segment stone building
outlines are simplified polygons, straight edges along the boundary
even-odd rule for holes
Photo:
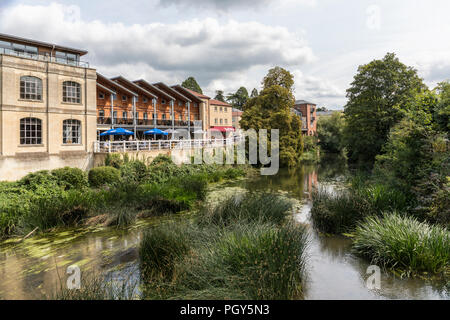
[[[87,51],[6,35],[0,34],[0,180],[15,180],[32,171],[70,166],[84,169],[90,167],[93,155],[92,151],[96,135],[96,117],[97,113],[96,92],[96,71],[79,60]]]

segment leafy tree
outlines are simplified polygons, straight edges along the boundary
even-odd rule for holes
[[[220,101],[225,102],[224,92],[221,90],[216,90],[216,95],[214,99]]]
[[[322,150],[329,153],[340,153],[343,149],[343,136],[344,128],[345,124],[343,115],[339,112],[335,112],[330,116],[320,117],[317,124],[317,132],[318,136],[319,144]]]
[[[228,95],[227,99],[230,104],[232,104],[233,107],[237,109],[242,110],[244,106],[249,98],[248,92],[246,88],[244,87],[240,87],[236,92],[236,93]]]
[[[258,94],[259,94],[257,89],[255,88],[254,88],[251,93],[251,96],[249,97],[254,98],[258,96]]]
[[[447,81],[439,83],[435,90],[439,95],[439,102],[434,111],[434,115],[433,115],[437,128],[443,131],[450,132],[450,83],[447,79]]]
[[[182,83],[182,87],[192,90],[198,93],[203,94],[203,92],[201,88],[197,82],[194,77],[189,77]]]
[[[278,82],[268,78],[273,77],[273,72],[269,72],[265,79],[267,84],[257,97],[249,99],[244,107],[244,111],[240,123],[241,127],[246,130],[251,129],[259,130],[260,129],[267,129],[270,135],[270,129],[280,129],[280,165],[286,167],[292,167],[297,164],[302,153],[303,147],[301,119],[291,111],[294,105],[294,97],[291,90],[293,83],[286,87],[284,81]],[[293,79],[292,75],[286,70],[282,69],[279,73],[284,75],[283,79]]]
[[[375,171],[382,182],[409,194],[414,203],[413,213],[423,218],[446,225],[450,225],[450,153],[447,146],[448,142],[448,132],[436,124],[434,116],[439,105],[445,97],[445,93],[438,96],[433,92],[428,91],[415,95],[415,100],[410,106],[403,119],[391,129],[387,142],[383,147],[383,154],[376,156]]]
[[[345,108],[346,125],[345,130],[345,137],[349,160],[355,162],[364,162],[370,165],[374,162],[376,155],[380,153],[387,140],[391,128],[403,118],[408,107],[414,99],[416,94],[422,91],[425,87],[416,70],[401,63],[393,53],[389,53],[381,60],[375,60],[365,65],[360,66],[351,86],[347,91],[348,102]]]
[[[263,79],[262,84],[264,88],[267,88],[276,85],[283,87],[290,91],[292,94],[293,92],[294,78],[292,74],[288,71],[282,68],[277,66],[269,70],[269,71],[265,78]]]

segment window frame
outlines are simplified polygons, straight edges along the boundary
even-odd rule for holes
[[[21,146],[37,146],[42,145],[42,120],[38,118],[32,117],[26,117],[20,119],[19,126],[19,137]]]
[[[81,145],[82,143],[82,124],[80,120],[76,119],[67,119],[63,120],[63,145]]]
[[[43,86],[42,79],[39,78],[34,76],[21,76],[20,79],[19,89],[20,97],[21,100],[38,101],[43,101]],[[26,91],[29,90],[29,92]],[[28,95],[29,97],[26,96]]]
[[[63,84],[63,101],[64,103],[77,104],[81,104],[82,102],[82,93],[81,84],[77,82],[73,81],[64,81]]]

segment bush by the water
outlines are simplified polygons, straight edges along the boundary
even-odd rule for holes
[[[81,189],[88,186],[88,181],[86,173],[82,170],[78,168],[64,167],[65,168],[56,169],[50,172],[56,179],[60,185],[66,189]]]
[[[120,180],[120,171],[113,167],[105,166],[103,167],[98,167],[94,168],[89,171],[89,182],[91,186],[96,187],[100,187],[105,185],[118,183]]]
[[[382,217],[369,217],[356,228],[353,249],[358,253],[369,258],[374,263],[387,267],[401,270],[405,272],[429,272],[436,273],[450,269],[450,232],[446,229],[437,225],[431,225],[417,220],[411,217],[402,216],[396,213],[387,213]]]
[[[365,186],[354,184],[354,186],[348,190],[329,191],[322,188],[313,192],[313,206],[311,210],[311,216],[315,227],[322,232],[334,234],[350,232],[354,229],[359,221],[370,215],[381,215],[384,211],[401,210],[407,209],[408,203],[407,197],[403,193],[396,189],[392,189],[380,184]]]
[[[211,205],[204,207],[199,216],[199,222],[202,224],[212,224],[220,226],[225,226],[239,222],[245,223],[254,222],[281,224],[284,222],[292,207],[292,202],[288,199],[272,193],[250,193],[235,195],[227,199],[216,206]]]

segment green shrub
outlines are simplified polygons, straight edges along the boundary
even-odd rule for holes
[[[206,198],[207,191],[207,187],[208,185],[206,176],[202,174],[197,174],[195,175],[188,175],[180,179],[180,187],[188,191],[193,192],[196,194],[197,199],[202,200]]]
[[[104,166],[106,167],[97,167],[90,170],[88,176],[90,185],[94,187],[99,187],[105,185],[118,183],[120,180],[120,171],[113,167]]]
[[[149,209],[158,214],[173,213],[179,212],[191,208],[197,198],[197,194],[193,191],[182,188],[178,183],[166,183],[162,184],[146,184],[138,187],[139,200],[138,209]]]
[[[35,190],[41,187],[54,187],[58,185],[57,177],[56,177],[46,170],[42,170],[37,172],[31,173],[27,175],[18,181],[19,186],[23,187],[29,190]]]
[[[57,179],[57,183],[61,186],[66,190],[71,189],[81,189],[88,186],[88,181],[86,173],[82,170],[78,168],[64,167],[65,168],[56,169],[51,171],[51,174]]]
[[[124,164],[120,169],[122,180],[126,183],[139,183],[143,181],[146,177],[147,175],[147,166],[142,161],[136,160],[132,160],[134,161],[129,161]]]
[[[396,269],[408,272],[431,272],[435,273],[444,271],[450,267],[450,232],[445,228],[438,226],[433,226],[426,223],[420,222],[411,217],[404,217],[396,213],[389,213],[381,217],[368,217],[364,222],[360,223],[356,229],[353,245],[353,249],[358,253],[369,258],[373,263]]]
[[[56,227],[65,226],[71,226],[78,225],[83,219],[87,217],[91,209],[95,208],[96,202],[95,194],[87,190],[83,191],[74,190],[64,191],[60,190],[46,196],[41,196],[31,199],[29,208],[20,219],[20,229],[24,234],[38,227],[40,231],[45,231]]]
[[[124,161],[120,153],[108,153],[105,159],[105,166],[109,166],[113,167],[119,170],[124,163]]]

